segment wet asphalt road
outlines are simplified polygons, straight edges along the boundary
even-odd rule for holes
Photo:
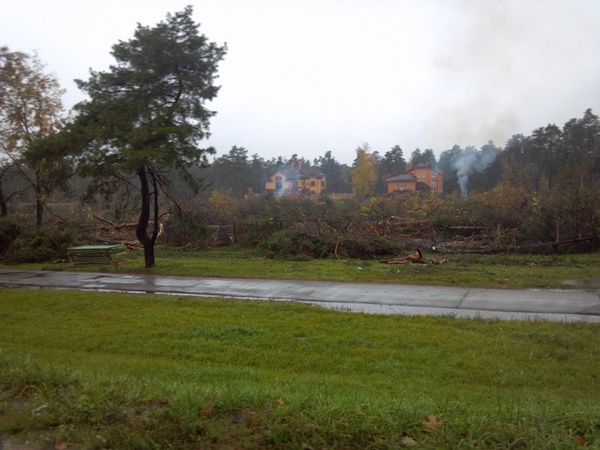
[[[522,290],[416,286],[392,284],[345,283],[321,281],[295,281],[248,279],[204,278],[69,272],[0,270],[0,286],[15,287],[63,289],[191,296],[223,297],[227,298],[299,302],[348,311],[387,314],[428,315],[447,315],[455,317],[516,320],[535,319],[566,321],[600,322],[600,290]]]

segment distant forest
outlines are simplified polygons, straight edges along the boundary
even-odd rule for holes
[[[597,184],[600,178],[600,120],[589,108],[580,119],[570,119],[562,128],[552,124],[536,129],[529,135],[515,135],[501,148],[491,141],[480,148],[455,146],[442,152],[438,160],[431,149],[422,150],[417,149],[408,155],[398,144],[383,154],[375,151],[371,152],[366,144],[356,149],[368,154],[367,162],[373,166],[375,176],[372,181],[370,195],[380,195],[386,193],[385,180],[393,176],[404,174],[407,166],[426,162],[443,173],[444,181],[444,193],[454,193],[483,192],[492,189],[505,177],[520,183],[528,182],[535,189],[574,185],[587,186]],[[227,193],[237,198],[254,193],[263,193],[265,180],[280,166],[298,161],[319,168],[327,177],[327,193],[353,193],[352,177],[357,161],[351,166],[338,162],[330,150],[312,162],[296,154],[288,158],[283,156],[266,160],[256,153],[250,155],[244,147],[234,146],[228,153],[215,159],[209,167],[197,174],[206,181],[208,189]]]
[[[367,157],[350,165],[339,163],[331,151],[326,151],[324,155],[311,161],[295,154],[290,157],[281,156],[267,160],[256,153],[250,154],[246,148],[234,145],[228,153],[216,158],[208,165],[199,166],[190,170],[190,175],[200,180],[205,192],[219,191],[239,200],[251,195],[264,193],[265,181],[277,168],[292,162],[299,162],[320,169],[326,176],[327,194],[353,194],[353,178],[360,176],[357,170],[357,163],[370,165],[372,174],[368,196],[384,195],[386,191],[385,179],[405,173],[407,167],[422,163],[428,163],[442,173],[444,194],[466,194],[473,192],[485,192],[494,188],[502,181],[521,185],[526,184],[533,190],[560,188],[572,186],[598,188],[600,181],[600,119],[589,108],[580,119],[570,119],[562,128],[552,124],[536,129],[529,135],[515,135],[501,148],[491,141],[478,149],[471,146],[463,148],[456,145],[442,152],[438,160],[431,149],[415,149],[408,156],[399,144],[382,154],[376,151],[370,151],[368,144],[363,144],[356,149],[357,153]],[[11,175],[11,166],[5,167],[2,175],[4,191],[10,195],[13,203],[28,203],[27,184],[18,174]],[[56,201],[76,201],[83,196],[88,184],[84,178],[74,176],[67,195],[58,191],[54,197]],[[188,186],[179,180],[177,174],[171,172],[171,194],[177,197],[189,198],[192,194]]]

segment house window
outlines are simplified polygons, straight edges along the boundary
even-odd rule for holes
[[[311,187],[316,187],[316,181],[312,180],[311,183]]]
[[[281,176],[277,176],[275,180],[275,189],[278,191],[282,189],[283,185],[283,181]]]

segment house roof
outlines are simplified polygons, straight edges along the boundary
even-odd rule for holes
[[[392,177],[387,179],[386,182],[405,181],[411,182],[415,182],[418,180],[417,179],[414,175],[410,174],[403,174],[405,175],[400,175]]]
[[[287,165],[278,167],[274,173],[280,172],[286,179],[291,180],[313,178],[320,178],[325,177],[323,173],[320,169],[311,167],[304,164],[299,169],[296,165],[293,169],[291,165]]]
[[[407,171],[409,172],[415,169],[429,169],[433,172],[440,174],[442,173],[441,171],[437,169],[432,167],[427,163],[419,163],[414,166],[410,167],[410,166],[407,167]]]
[[[429,168],[429,164],[423,163],[419,163],[417,164],[412,168]]]

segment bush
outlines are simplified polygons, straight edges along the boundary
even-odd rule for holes
[[[206,225],[204,219],[197,214],[189,213],[185,214],[177,212],[171,215],[169,219],[165,224],[163,242],[175,245],[185,246],[186,245],[197,245],[204,246],[214,231]]]
[[[333,255],[333,250],[336,243],[330,241],[326,236],[320,235],[313,236],[303,232],[297,232],[293,230],[286,230],[274,233],[268,240],[261,242],[260,247],[269,257],[288,258],[326,258]]]
[[[76,235],[73,229],[46,228],[44,229],[21,232],[19,236],[15,239],[6,253],[6,262],[11,264],[18,263],[34,263],[67,258],[67,249],[76,243]]]
[[[345,232],[335,233],[330,230],[324,230],[315,222],[299,224],[275,233],[268,239],[261,242],[259,247],[268,257],[292,259],[305,258],[329,258],[334,257],[366,260],[388,255],[396,254],[406,248],[401,242],[372,234],[361,232],[349,233]]]
[[[241,246],[250,247],[259,246],[270,240],[270,239],[275,233],[283,228],[283,222],[267,218],[256,217],[252,216],[245,220],[244,222],[237,224],[238,230],[238,242]]]
[[[6,218],[0,218],[0,259],[7,255],[8,252],[14,242],[18,237],[21,233],[21,228],[19,224],[14,220]]]

